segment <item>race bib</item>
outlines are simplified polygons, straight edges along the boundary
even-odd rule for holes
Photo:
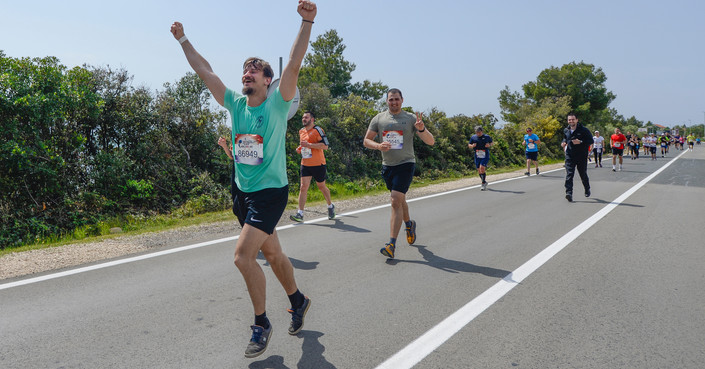
[[[304,159],[312,158],[312,151],[310,148],[302,147],[301,150],[301,154]]]
[[[403,149],[403,131],[383,131],[383,142],[389,142],[391,145],[391,149]]]
[[[264,158],[263,145],[263,139],[261,136],[254,134],[237,134],[236,137],[234,150],[235,162],[242,164],[253,165],[258,165],[262,164]]]
[[[621,144],[621,142],[616,142],[615,144],[614,142],[614,147],[618,149],[622,147]]]
[[[477,158],[480,159],[484,159],[486,156],[486,151],[484,150],[476,150],[475,153]]]
[[[527,146],[527,148],[532,150],[536,148],[536,147],[535,143],[528,143]]]

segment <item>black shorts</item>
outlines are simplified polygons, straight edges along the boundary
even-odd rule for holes
[[[538,156],[538,152],[536,151],[532,152],[526,152],[526,159],[531,159],[529,160],[537,161]]]
[[[612,147],[612,155],[614,155],[623,156],[623,149],[620,149]]]
[[[271,235],[274,231],[284,211],[288,201],[288,185],[281,188],[270,188],[250,193],[241,192],[233,180],[232,184],[233,206],[233,212],[238,219],[241,226],[248,224]]]
[[[300,175],[303,179],[303,177],[313,177],[316,182],[320,183],[326,181],[327,177],[327,172],[326,165],[314,166],[304,166],[302,165],[300,169]]]
[[[412,181],[415,168],[415,163],[411,162],[412,163],[405,163],[394,166],[383,166],[381,174],[385,181],[387,189],[390,191],[397,191],[405,194],[408,190]]]

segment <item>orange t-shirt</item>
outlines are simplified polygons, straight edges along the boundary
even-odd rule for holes
[[[300,146],[296,149],[302,156],[301,165],[308,166],[318,166],[326,164],[325,157],[322,149],[304,148]],[[319,143],[324,141],[321,135],[323,131],[320,127],[314,125],[314,127],[309,130],[305,128],[301,128],[299,132],[300,137],[300,141],[306,141],[310,143]]]

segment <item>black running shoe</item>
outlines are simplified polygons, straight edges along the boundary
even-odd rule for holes
[[[253,358],[258,356],[265,352],[267,348],[272,331],[272,327],[271,323],[269,329],[265,329],[261,326],[253,325],[251,327],[252,331],[253,331],[251,339],[246,349],[245,354],[245,358]]]
[[[295,335],[299,333],[302,329],[304,324],[304,319],[307,312],[310,306],[311,302],[309,298],[305,296],[303,305],[296,309],[286,309],[292,316],[292,320],[288,332],[291,335]]]
[[[572,194],[570,193],[566,193],[565,197],[567,200],[567,201],[571,202],[573,201],[572,196]]]
[[[590,189],[587,189],[585,192],[585,197],[590,197],[591,194]]]
[[[329,220],[333,220],[335,217],[335,207],[332,203],[330,208],[328,208],[328,218]]]

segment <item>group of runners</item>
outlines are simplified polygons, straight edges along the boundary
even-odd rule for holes
[[[171,33],[180,44],[189,64],[203,81],[217,102],[230,112],[232,139],[220,138],[218,143],[234,161],[232,180],[233,211],[242,228],[235,247],[234,263],[242,275],[253,306],[254,316],[251,336],[245,351],[245,358],[260,356],[267,348],[273,329],[266,313],[266,277],[256,257],[261,252],[289,298],[291,319],[288,331],[289,335],[296,335],[301,331],[312,300],[298,289],[290,259],[283,251],[275,228],[286,207],[289,191],[286,167],[285,137],[289,112],[295,97],[300,68],[307,50],[317,10],[316,4],[306,0],[299,0],[297,8],[301,21],[288,61],[282,72],[279,85],[271,88],[274,74],[270,64],[256,57],[248,58],[243,65],[241,92],[228,88],[214,72],[206,59],[197,52],[185,34],[183,25],[177,21],[172,24]],[[366,148],[381,151],[382,176],[390,193],[391,211],[389,239],[379,251],[388,258],[394,258],[398,236],[404,224],[407,243],[412,244],[416,241],[416,222],[411,218],[406,198],[415,170],[414,136],[427,145],[435,145],[435,138],[424,124],[422,114],[402,111],[403,97],[401,90],[394,88],[386,93],[387,110],[378,114],[370,121],[363,143]],[[330,147],[323,129],[315,124],[316,115],[309,111],[303,114],[297,151],[301,156],[298,210],[290,219],[303,223],[307,192],[314,179],[328,206],[328,219],[335,219],[335,210],[326,181],[327,175],[324,151]],[[586,171],[589,149],[592,144],[599,164],[602,140],[594,140],[588,129],[579,124],[576,116],[570,113],[563,144],[566,154],[566,197],[572,202],[572,180],[576,167],[583,182],[586,197],[591,195]],[[487,188],[486,173],[493,141],[484,131],[482,126],[477,126],[467,145],[473,152],[483,192]],[[540,174],[537,159],[540,138],[527,127],[523,142],[526,154],[526,176],[530,175],[532,162]],[[625,141],[620,138],[613,145],[623,145]]]
[[[699,145],[699,139],[692,133],[685,136],[676,135],[672,137],[669,132],[665,132],[658,135],[655,133],[646,134],[641,137],[628,131],[625,136],[619,129],[615,129],[615,133],[610,138],[610,144],[612,155],[612,171],[622,170],[623,158],[626,149],[632,161],[639,159],[640,149],[653,160],[657,160],[657,152],[660,147],[661,157],[665,157],[669,152],[670,147],[674,146],[676,150],[684,150],[684,144],[688,144],[688,149],[692,151],[696,141]],[[601,167],[604,137],[600,136],[599,131],[595,131],[593,137],[594,143],[591,149],[592,150],[596,168]]]

